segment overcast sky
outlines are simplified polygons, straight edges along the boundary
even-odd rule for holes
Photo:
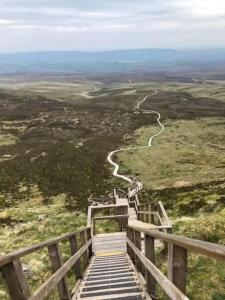
[[[0,0],[0,52],[36,51],[43,50],[98,50],[140,48],[225,48],[225,0]]]

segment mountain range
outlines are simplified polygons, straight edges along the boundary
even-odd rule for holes
[[[121,50],[101,52],[56,51],[46,52],[35,52],[0,54],[0,74],[25,73],[43,73],[54,74],[58,73],[75,74],[91,74],[114,73],[162,72],[167,71],[171,72],[196,71],[210,71],[217,70],[222,71],[225,67],[225,50],[221,49],[201,50],[185,50],[163,49],[133,49],[129,50]]]

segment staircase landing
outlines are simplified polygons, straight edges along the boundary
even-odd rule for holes
[[[107,253],[107,254],[117,252],[122,253],[126,253],[127,251],[126,236],[126,232],[118,232],[114,233],[98,234],[94,236],[93,237],[93,252],[98,255],[98,254],[102,254]]]

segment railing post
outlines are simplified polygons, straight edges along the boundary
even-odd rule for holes
[[[129,232],[131,242],[134,244],[135,244],[135,233],[133,229],[132,228],[128,228],[130,229],[130,234]],[[130,256],[133,263],[135,264],[135,255],[132,249],[131,250],[131,255]]]
[[[121,219],[117,219],[117,221],[119,225],[119,231],[122,231],[122,220]],[[117,215],[121,215],[123,212],[122,213],[122,208],[121,207],[117,207],[116,212]]]
[[[145,208],[146,214],[146,223],[151,223],[149,222],[150,218],[150,214],[149,216],[148,211],[149,204],[146,204]]]
[[[95,223],[95,218],[93,218],[92,221],[92,236],[94,236],[96,232]]]
[[[20,260],[15,260],[1,267],[1,270],[2,276],[6,282],[9,293],[11,300],[27,300],[31,295],[25,276],[22,267]]]
[[[150,225],[152,222],[151,208],[151,204],[149,204],[148,206],[149,220]]]
[[[128,226],[126,229],[126,235],[127,239],[131,240],[131,230]],[[131,257],[131,253],[132,251],[128,243],[127,244],[127,252],[130,257]]]
[[[124,217],[123,222],[123,230],[126,230],[126,228],[128,224],[128,218],[125,219]],[[123,216],[128,215],[128,206],[124,206],[124,208],[123,215],[125,215]]]
[[[141,252],[141,232],[135,230],[134,232],[135,234],[135,245]],[[142,264],[140,260],[138,259],[137,255],[135,256],[136,266],[137,269],[140,273],[142,270]]]
[[[145,235],[145,255],[154,265],[155,263],[155,241],[154,237],[148,236],[150,235]],[[145,273],[146,281],[146,285],[147,291],[153,300],[158,299],[157,297],[156,286],[156,281],[149,271],[146,270]]]
[[[137,220],[140,220],[140,214],[141,213],[137,212]]]
[[[81,247],[85,245],[86,243],[86,238],[85,231],[81,231],[80,234]],[[84,261],[84,270],[85,270],[88,264],[88,255],[86,250],[84,254],[83,253]]]
[[[89,241],[91,238],[91,230],[89,227],[87,230],[87,240]],[[89,261],[92,255],[92,245],[90,245],[89,248]]]
[[[59,249],[58,244],[53,244],[49,246],[48,245],[48,250],[52,266],[53,272],[56,272],[62,265],[62,261]],[[60,299],[61,300],[67,300],[71,299],[71,296],[67,285],[66,278],[65,276],[58,284],[58,291]]]
[[[74,255],[78,250],[78,245],[76,235],[73,236],[69,238],[69,239],[71,251],[71,254]],[[81,279],[82,277],[81,269],[81,265],[80,258],[74,265],[74,270],[76,278],[76,280]]]
[[[153,213],[154,209],[152,204],[150,204],[151,218],[151,224],[153,224],[154,226],[155,222],[155,215]]]
[[[168,247],[168,276],[171,281],[185,294],[186,292],[186,287],[187,267],[187,249],[181,247],[176,245],[173,245],[169,244]]]

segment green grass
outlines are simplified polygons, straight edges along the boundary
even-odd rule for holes
[[[218,243],[225,245],[225,212],[224,208],[225,200],[225,141],[224,118],[203,118],[195,120],[184,120],[178,121],[164,120],[165,132],[154,140],[152,148],[128,151],[118,154],[122,167],[120,173],[125,174],[135,174],[144,181],[145,191],[142,196],[142,201],[153,201],[162,200],[166,207],[168,213],[174,224],[173,229],[174,233],[197,239]],[[189,253],[188,268],[188,278],[187,295],[193,300],[225,300],[225,269],[221,266],[221,262],[199,255]],[[153,126],[139,128],[134,134],[133,140],[126,146],[145,145],[151,135],[157,132],[158,128]]]
[[[69,232],[75,232],[86,226],[86,215],[78,211],[70,212],[65,208],[65,195],[60,195],[51,199],[51,203],[47,205],[43,204],[40,194],[36,191],[33,198],[29,201],[18,204],[14,207],[0,211],[0,224],[6,224],[0,226],[0,255],[3,255],[17,249],[32,245],[39,242],[62,235]],[[22,263],[29,267],[32,271],[33,275],[28,281],[32,291],[38,288],[51,274],[51,268],[47,249],[41,251],[35,252],[23,258]],[[70,251],[68,243],[63,243],[60,247],[63,260],[64,262],[68,258]],[[0,298],[3,300],[8,299],[2,282],[0,280]],[[69,276],[69,279],[71,287],[76,283],[73,275]],[[54,299],[55,294],[53,293],[49,299]]]
[[[16,144],[16,143],[18,140],[19,139],[15,136],[11,134],[1,134],[0,132],[0,146],[5,146],[12,145]]]
[[[219,118],[207,118],[191,121],[164,121],[165,131],[158,137],[153,140],[153,147],[138,150],[126,151],[119,154],[118,157],[122,164],[121,172],[125,174],[127,169],[134,174],[143,180],[147,189],[162,189],[170,187],[180,187],[193,185],[202,182],[209,182],[213,180],[217,180],[225,177],[225,155],[224,157],[225,142],[224,120]],[[134,140],[128,146],[135,146],[146,145],[150,136],[160,130],[155,126],[143,127],[137,130],[134,135]]]

